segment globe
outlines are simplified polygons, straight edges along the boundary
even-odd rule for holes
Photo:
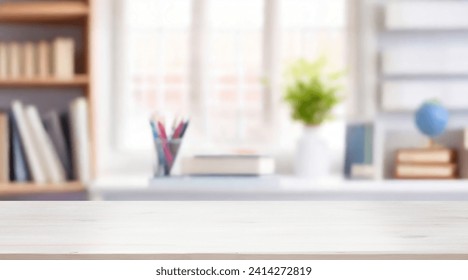
[[[426,102],[416,111],[415,118],[416,125],[420,132],[431,138],[436,137],[440,135],[445,131],[449,118],[449,114],[447,110],[441,105],[437,103],[433,102]]]

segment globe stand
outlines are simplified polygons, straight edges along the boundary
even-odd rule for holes
[[[430,149],[440,149],[445,147],[439,144],[432,138],[428,138],[428,143],[427,148]]]

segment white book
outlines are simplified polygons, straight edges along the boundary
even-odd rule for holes
[[[171,176],[155,177],[151,179],[149,186],[154,189],[168,189],[180,191],[191,191],[195,190],[199,191],[214,192],[221,190],[232,190],[237,191],[241,189],[258,190],[273,190],[279,188],[281,180],[279,176],[271,175],[266,176],[191,176]]]
[[[274,173],[275,169],[275,163],[272,157],[265,156],[245,155],[247,156],[231,155],[219,155],[215,156],[208,155],[204,156],[197,156],[190,158],[183,158],[181,164],[181,172],[185,175],[270,175]]]
[[[387,4],[385,11],[385,26],[389,29],[421,29],[419,30],[430,29],[436,30],[445,29],[468,29],[468,3],[464,1],[446,0],[442,1],[396,1]]]
[[[13,101],[12,106],[13,113],[17,124],[22,143],[24,147],[27,161],[34,182],[39,184],[44,183],[47,181],[46,173],[43,168],[44,168],[40,160],[40,157],[36,148],[38,144],[34,142],[33,133],[28,120],[24,111],[22,103],[18,101]]]
[[[463,149],[468,151],[468,128],[465,128],[464,131],[464,145]]]
[[[73,101],[70,106],[70,126],[73,157],[73,163],[74,173],[79,181],[86,184],[90,181],[91,177],[90,147],[90,140],[88,116],[88,105],[86,99],[81,97]]]
[[[404,48],[400,47],[387,50],[382,53],[382,72],[387,75],[443,75],[452,74],[459,75],[468,74],[468,48],[455,46],[433,47],[413,47]]]
[[[9,122],[8,115],[4,113],[0,112],[0,184],[9,182],[10,169],[9,158],[10,151],[9,128]]]
[[[8,74],[9,78],[13,79],[17,79],[21,77],[22,75],[21,66],[21,62],[22,58],[21,49],[19,44],[15,42],[13,42],[8,44]]]
[[[37,45],[37,69],[38,75],[41,79],[42,78],[50,77],[52,73],[52,54],[51,45],[49,42],[45,41],[40,41]]]
[[[67,178],[72,178],[73,171],[71,167],[72,165],[70,157],[68,153],[68,145],[66,142],[64,133],[60,119],[59,114],[55,111],[47,113],[44,119],[44,126],[57,153],[61,162],[63,168],[64,168]]]
[[[62,183],[66,180],[65,177],[65,172],[63,168],[60,163],[60,160],[56,151],[55,151],[52,143],[46,132],[41,120],[40,116],[36,107],[32,106],[28,106],[25,108],[25,112],[31,126],[31,128],[36,145],[36,149],[38,153],[41,163],[47,175],[47,181],[51,183]]]
[[[356,179],[371,179],[375,178],[375,174],[376,174],[374,166],[369,164],[352,164],[351,169],[351,178]]]
[[[53,43],[53,68],[54,76],[59,79],[72,79],[74,76],[74,67],[75,69],[74,60],[74,54],[75,48],[73,39],[69,38],[56,38]]]
[[[396,174],[397,178],[451,178],[456,176],[456,165],[452,164],[437,165],[433,165],[403,164],[398,164],[396,167]]]
[[[23,50],[24,58],[22,62],[23,66],[22,67],[24,71],[24,77],[28,79],[33,79],[36,75],[36,67],[37,69],[36,62],[36,56],[34,44],[31,42],[25,42],[23,46]]]
[[[8,55],[7,46],[5,43],[1,42],[0,43],[0,80],[9,78],[8,77]]]
[[[386,111],[397,111],[416,110],[423,102],[430,100],[438,100],[445,106],[450,109],[466,109],[468,106],[468,95],[464,93],[468,92],[468,82],[456,80],[457,81],[389,81],[384,83],[382,87],[382,109]]]

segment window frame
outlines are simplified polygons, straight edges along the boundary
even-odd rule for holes
[[[191,22],[190,35],[191,47],[189,51],[190,60],[188,65],[190,94],[187,96],[193,122],[201,124],[199,128],[204,134],[206,127],[203,122],[206,118],[205,97],[202,93],[207,92],[209,83],[208,68],[208,55],[207,51],[209,42],[208,9],[209,0],[192,0],[191,9]],[[279,8],[280,0],[266,0],[264,6],[264,26],[262,42],[262,67],[263,75],[267,78],[264,87],[263,117],[266,125],[270,127],[274,122],[276,114],[274,114],[276,105],[274,101],[280,97],[280,84],[281,68],[279,35],[280,37]],[[116,123],[125,123],[125,117],[128,113],[125,105],[128,101],[130,88],[130,81],[126,78],[130,74],[124,62],[129,59],[128,44],[128,36],[125,26],[127,22],[125,10],[126,0],[117,0],[115,4],[115,18],[120,20],[114,21],[115,25],[114,31],[115,37],[115,57],[116,65],[114,74],[116,86],[115,113]],[[125,143],[125,130],[114,125],[115,144],[116,150],[126,153],[132,151]]]

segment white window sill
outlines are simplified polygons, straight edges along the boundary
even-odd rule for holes
[[[283,176],[275,176],[270,178],[197,177],[173,178],[159,179],[152,182],[146,177],[115,177],[96,181],[91,190],[95,196],[104,200],[319,200],[332,201],[355,200],[377,201],[400,200],[432,201],[453,200],[468,200],[468,182],[464,180],[440,181],[408,181],[404,180],[384,181],[347,181],[337,178],[319,181],[313,181],[299,178]]]

